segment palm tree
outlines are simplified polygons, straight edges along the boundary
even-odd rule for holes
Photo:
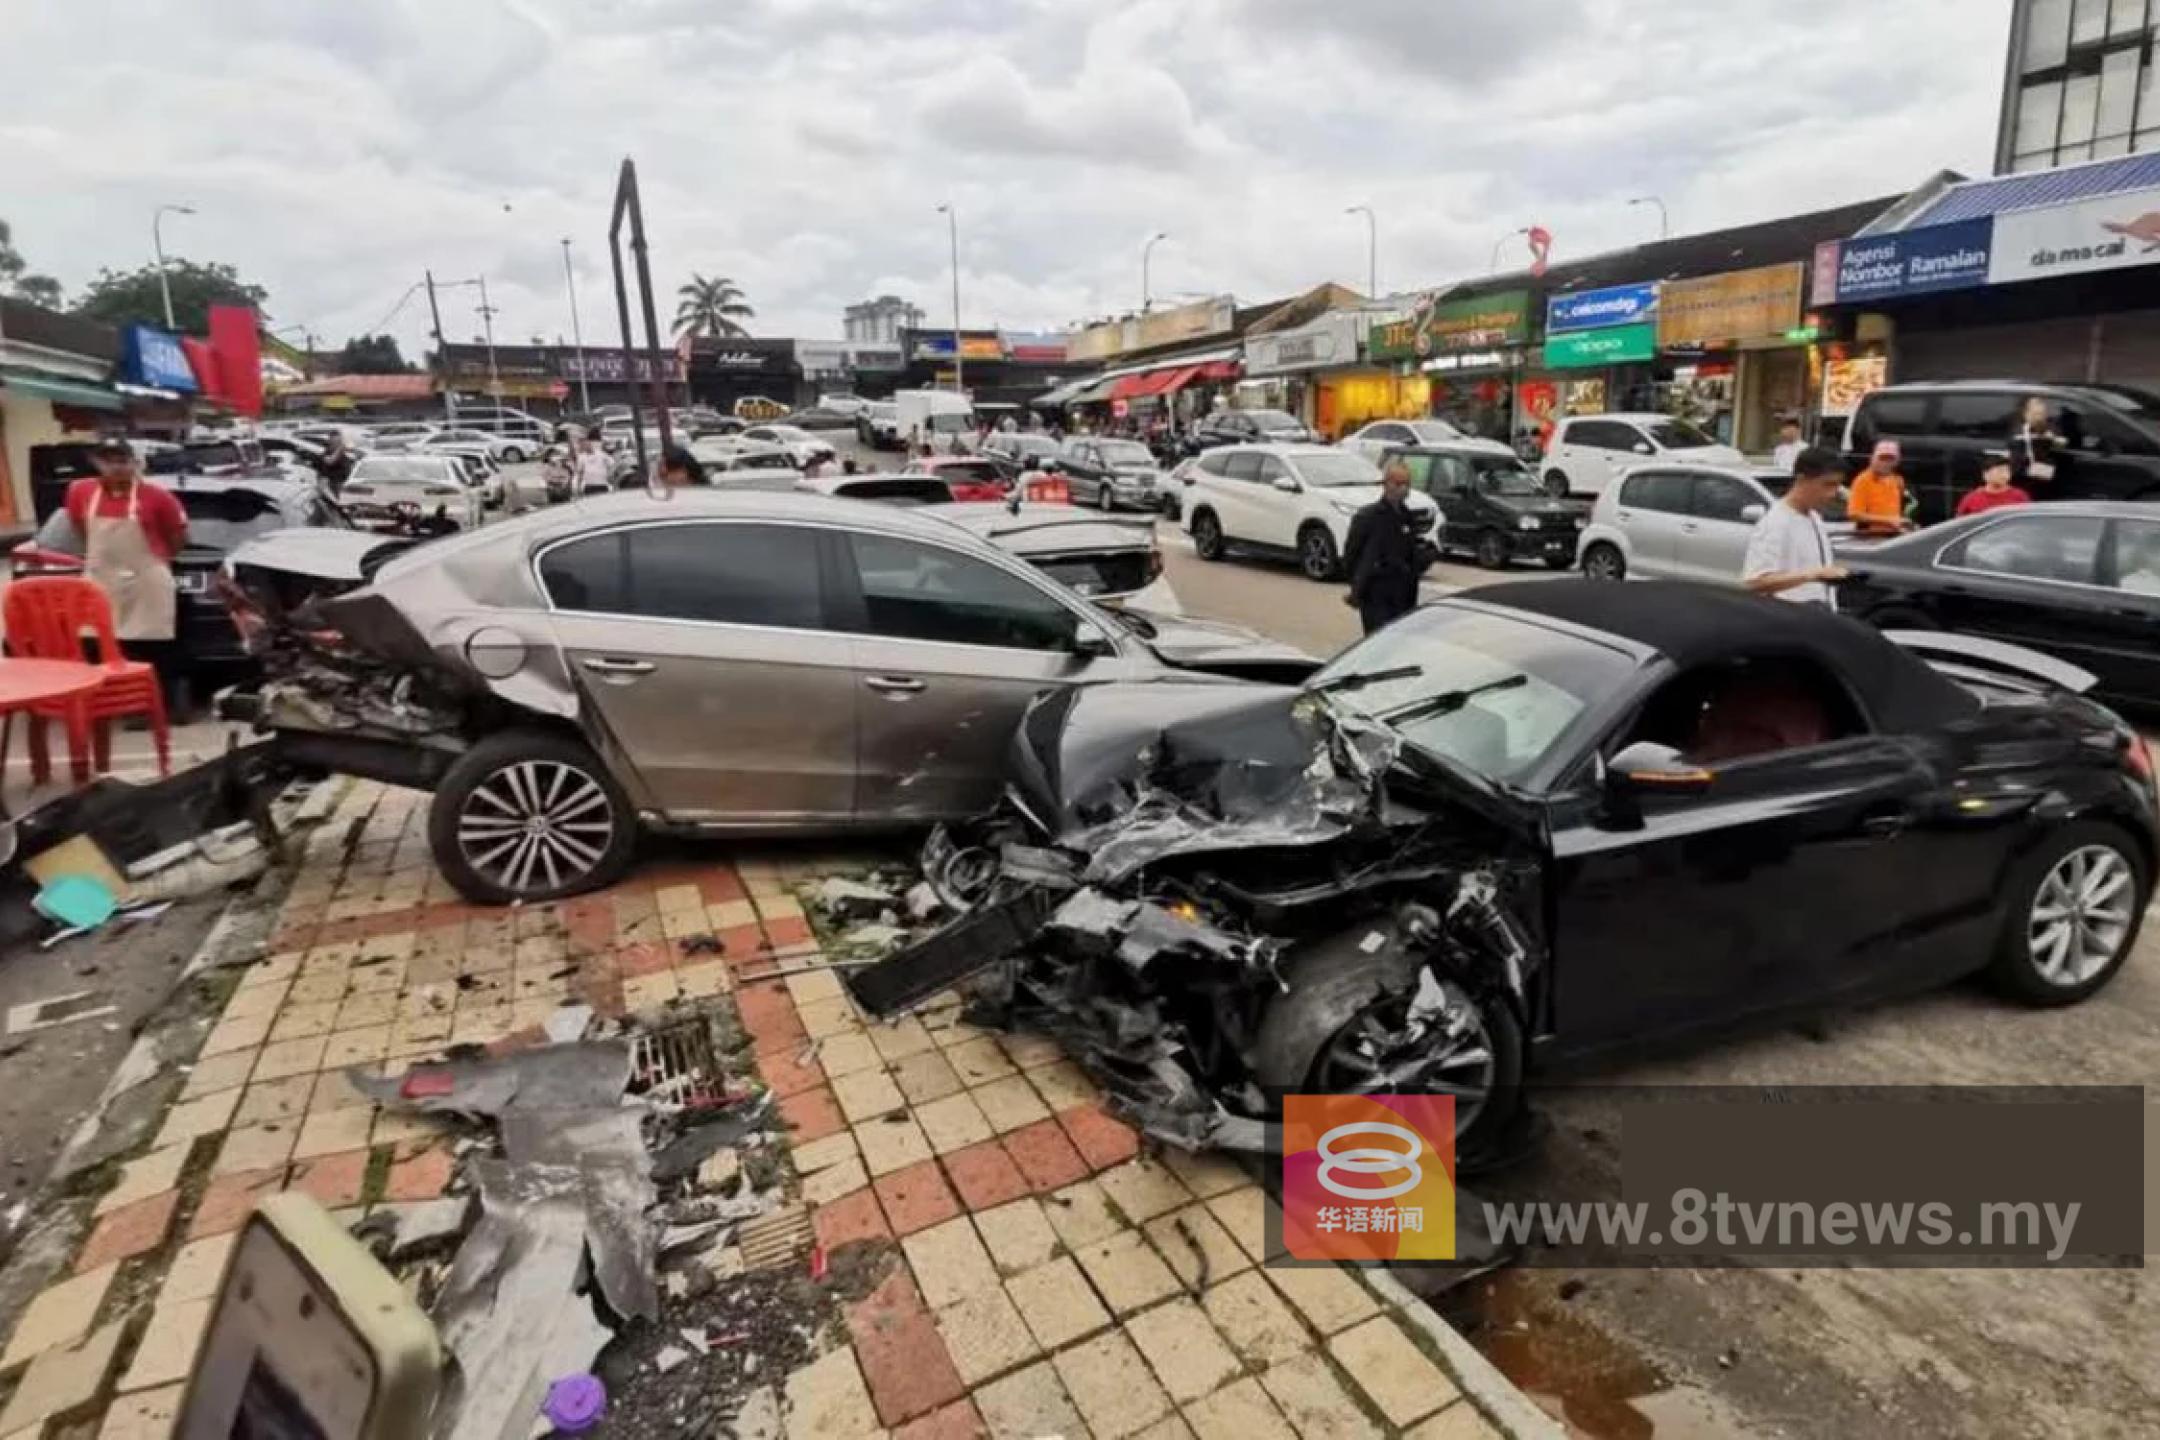
[[[721,337],[746,336],[749,332],[737,320],[754,317],[754,309],[744,302],[744,293],[727,277],[709,279],[693,272],[691,280],[679,288],[674,327],[678,335]]]

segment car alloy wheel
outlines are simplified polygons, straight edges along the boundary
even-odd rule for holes
[[[2034,970],[2047,983],[2065,988],[2081,987],[2110,966],[2118,956],[2131,933],[2137,889],[2135,873],[2121,852],[2105,844],[2089,844],[2070,851],[2057,861],[2038,886],[2027,919],[2027,946]]]
[[[503,459],[509,463],[523,463],[527,457],[526,453],[521,447],[512,446],[504,448]]]
[[[1509,547],[1506,537],[1496,530],[1486,530],[1479,534],[1475,549],[1476,559],[1482,567],[1490,569],[1505,569],[1509,561]]]
[[[1211,511],[1201,511],[1194,518],[1190,526],[1196,552],[1202,560],[1211,561],[1219,560],[1223,554],[1223,539],[1218,521]]]
[[[610,796],[592,775],[559,760],[533,760],[504,766],[469,790],[457,814],[457,842],[463,858],[477,873],[514,893],[555,892],[577,883],[600,866],[618,822]]]
[[[1332,536],[1322,527],[1315,525],[1306,528],[1299,537],[1299,554],[1301,567],[1307,578],[1317,582],[1324,582],[1334,579],[1337,567],[1337,552]]]
[[[1583,557],[1582,568],[1586,577],[1595,580],[1616,581],[1624,578],[1626,569],[1625,559],[1615,546],[1600,542],[1590,547]]]
[[[1471,1130],[1499,1082],[1497,1048],[1482,1008],[1453,980],[1436,979],[1429,970],[1421,972],[1415,988],[1379,995],[1331,1038],[1314,1063],[1311,1081],[1315,1093],[1330,1094],[1414,1091],[1453,1095],[1458,1135]]]
[[[1544,478],[1544,486],[1547,494],[1554,498],[1565,498],[1569,493],[1569,483],[1566,474],[1558,469],[1548,470]]]

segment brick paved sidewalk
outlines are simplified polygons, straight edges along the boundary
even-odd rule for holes
[[[1383,1436],[1468,1440],[1502,1433],[1460,1392],[1419,1327],[1350,1270],[1263,1267],[1267,1199],[1239,1168],[1215,1158],[1149,1157],[1052,1041],[980,1031],[959,1021],[957,998],[889,1026],[864,1024],[831,971],[815,967],[816,941],[791,888],[816,868],[749,858],[646,868],[607,892],[550,905],[488,910],[460,903],[428,862],[424,795],[360,783],[315,836],[261,961],[245,969],[154,1144],[119,1169],[69,1276],[34,1299],[0,1354],[0,1440],[48,1435],[164,1440],[234,1234],[259,1195],[296,1187],[352,1219],[373,1205],[435,1197],[455,1173],[446,1132],[427,1120],[376,1111],[343,1078],[346,1066],[381,1065],[391,1074],[461,1042],[501,1048],[541,1042],[540,1024],[561,1004],[584,1001],[606,1016],[664,1017],[696,1004],[732,1002],[778,1105],[819,1244],[897,1247],[898,1260],[815,1361],[779,1381],[789,1440],[866,1437]]]

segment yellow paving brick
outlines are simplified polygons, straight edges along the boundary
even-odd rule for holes
[[[174,1144],[157,1149],[121,1165],[119,1179],[98,1201],[93,1213],[102,1216],[122,1207],[163,1193],[176,1185],[190,1149],[188,1144]]]
[[[1184,1407],[1184,1417],[1198,1440],[1296,1440],[1295,1434],[1257,1381],[1244,1377]]]
[[[279,1079],[257,1082],[247,1087],[231,1120],[232,1126],[245,1127],[271,1122],[297,1119],[307,1111],[315,1080],[313,1074],[300,1074]]]
[[[1368,1289],[1347,1271],[1337,1267],[1280,1265],[1266,1270],[1268,1278],[1309,1324],[1326,1336],[1379,1313],[1379,1304]]]
[[[299,1129],[298,1122],[282,1121],[237,1128],[226,1132],[211,1171],[213,1177],[281,1167],[290,1160]]]
[[[1280,1363],[1312,1346],[1312,1337],[1291,1308],[1258,1270],[1247,1270],[1209,1288],[1202,1297],[1202,1306],[1215,1326],[1250,1365],[1257,1367]]]
[[[1176,1275],[1188,1289],[1203,1289],[1251,1265],[1251,1260],[1203,1205],[1195,1203],[1148,1221],[1142,1229]]]
[[[59,1346],[72,1345],[86,1336],[119,1266],[109,1264],[49,1286],[32,1299],[24,1309],[4,1349],[0,1349],[0,1374],[29,1358]]]
[[[902,1113],[873,1118],[855,1127],[854,1134],[868,1172],[874,1177],[886,1175],[930,1159],[933,1153],[928,1139],[912,1117]]]
[[[190,1100],[245,1084],[258,1058],[258,1049],[251,1047],[226,1052],[217,1056],[198,1060],[189,1071],[187,1081],[179,1095],[180,1100]]]
[[[156,1149],[185,1144],[203,1135],[215,1133],[226,1128],[242,1096],[240,1089],[228,1089],[198,1099],[177,1104],[169,1111],[155,1142]]]
[[[1094,1177],[1114,1206],[1130,1221],[1137,1224],[1182,1207],[1191,1201],[1191,1195],[1169,1170],[1145,1156],[1102,1172]]]
[[[1041,1361],[977,1388],[972,1398],[993,1440],[1041,1440],[1051,1436],[1082,1437],[1089,1433],[1050,1361]]]
[[[206,1299],[156,1304],[128,1370],[118,1385],[123,1393],[165,1385],[187,1378],[206,1332],[213,1301]]]
[[[333,1032],[329,1037],[321,1062],[324,1069],[341,1069],[353,1065],[379,1062],[387,1056],[393,1026],[386,1023],[377,1025]]]
[[[1045,1263],[1055,1255],[1058,1242],[1039,1201],[1032,1197],[1024,1197],[993,1208],[974,1212],[976,1226],[993,1260],[1004,1274],[1011,1276]]]
[[[851,1124],[862,1124],[876,1118],[905,1108],[904,1098],[888,1075],[881,1071],[864,1071],[832,1079],[831,1086],[836,1103]]]
[[[289,1004],[276,1016],[266,1042],[272,1044],[330,1034],[339,1006],[334,1002],[301,1005]]]
[[[1112,1318],[1072,1257],[1060,1257],[1015,1276],[1006,1282],[1006,1289],[1039,1345],[1046,1350],[1053,1350],[1112,1323]]]
[[[915,1108],[914,1113],[935,1154],[944,1155],[993,1138],[993,1129],[971,1094],[963,1092]]]
[[[158,1301],[174,1303],[213,1297],[220,1284],[232,1249],[238,1238],[238,1230],[185,1243],[176,1251],[158,1293]]]
[[[1092,1283],[1117,1315],[1127,1315],[1179,1290],[1177,1280],[1139,1231],[1124,1230],[1108,1239],[1076,1248],[1076,1256]]]
[[[933,1308],[941,1308],[976,1293],[999,1287],[996,1269],[967,1216],[963,1215],[905,1237],[902,1244],[925,1302]]]
[[[273,1013],[265,1012],[221,1020],[206,1037],[200,1054],[203,1059],[261,1046],[267,1037],[275,1017]]]
[[[1212,1327],[1202,1310],[1189,1299],[1177,1298],[1130,1316],[1123,1327],[1172,1398],[1183,1404],[1205,1395],[1240,1373],[1240,1360]]]
[[[318,1069],[327,1044],[327,1036],[317,1036],[264,1046],[253,1075],[256,1080],[277,1079],[292,1075],[310,1073]]]
[[[1309,1440],[1379,1440],[1381,1433],[1338,1382],[1328,1364],[1316,1353],[1308,1351],[1270,1367],[1260,1375],[1260,1382],[1299,1434]]]
[[[844,1345],[790,1375],[785,1382],[787,1440],[853,1440],[883,1434],[852,1348]]]
[[[977,1086],[1018,1073],[994,1039],[986,1035],[954,1045],[946,1050],[947,1057],[966,1085]]]
[[[1461,1398],[1456,1384],[1417,1347],[1390,1316],[1380,1315],[1337,1335],[1328,1342],[1329,1352],[1394,1426],[1405,1426]]]
[[[373,1107],[362,1105],[310,1113],[302,1123],[292,1153],[293,1160],[304,1160],[368,1147],[374,1115]]]
[[[1169,1401],[1129,1339],[1114,1330],[1059,1353],[1052,1359],[1060,1378],[1092,1434],[1100,1440],[1115,1440],[1134,1434],[1162,1418],[1170,1409]]]
[[[970,1092],[991,1126],[1000,1135],[1050,1117],[1050,1112],[1045,1102],[1023,1076],[1015,1074],[978,1086]]]
[[[267,983],[235,990],[219,1018],[226,1020],[243,1018],[266,1013],[275,1014],[283,1004],[290,983]]]
[[[1059,1239],[1069,1248],[1075,1249],[1082,1245],[1106,1239],[1125,1228],[1110,1206],[1107,1197],[1100,1186],[1090,1180],[1078,1182],[1052,1193],[1044,1200],[1044,1213]]]
[[[936,1312],[936,1324],[959,1376],[969,1387],[1030,1361],[1039,1352],[1021,1317],[1004,1290],[991,1289],[974,1294]]]

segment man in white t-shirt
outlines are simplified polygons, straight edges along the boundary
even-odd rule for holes
[[[1821,448],[1806,448],[1795,459],[1791,486],[1756,524],[1746,552],[1741,579],[1746,590],[1794,602],[1819,604],[1836,609],[1833,585],[1847,577],[1847,569],[1835,563],[1829,538],[1819,513],[1837,499],[1844,471],[1838,456]]]
[[[1772,464],[1779,471],[1790,473],[1804,445],[1800,420],[1796,416],[1788,415],[1780,419],[1778,440],[1772,451]]]

